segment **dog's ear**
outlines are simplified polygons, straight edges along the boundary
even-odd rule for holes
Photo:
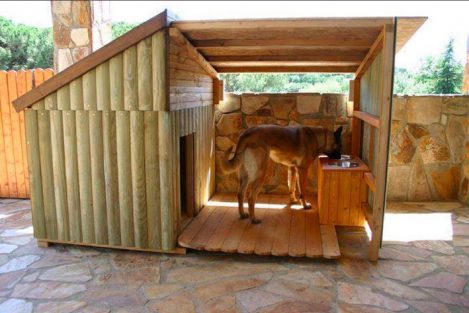
[[[343,129],[343,126],[340,126],[334,133],[334,137],[336,141],[336,142],[340,142],[341,138],[341,134]]]

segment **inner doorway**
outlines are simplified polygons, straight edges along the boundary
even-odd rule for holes
[[[195,186],[195,168],[194,145],[194,132],[185,136],[180,137],[179,144],[180,152],[180,156],[179,160],[180,164],[180,184],[181,222],[181,229],[183,229],[194,215],[195,207],[195,194],[194,190]]]

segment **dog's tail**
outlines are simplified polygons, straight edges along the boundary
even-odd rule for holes
[[[230,157],[231,153],[231,149],[229,149],[225,152],[224,157],[220,162],[220,167],[222,172],[225,173],[230,173],[236,171],[240,167],[241,163],[242,154],[239,148],[239,144],[238,144],[234,152],[234,156],[231,160]]]

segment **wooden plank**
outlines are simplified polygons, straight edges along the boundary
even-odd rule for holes
[[[110,79],[110,102],[111,110],[116,111],[124,109],[124,79],[123,58],[123,54],[119,54],[114,57],[110,59],[109,63]]]
[[[339,189],[339,198],[337,212],[337,225],[350,225],[350,219],[351,185],[351,172],[343,171],[339,173],[339,182],[340,180]]]
[[[152,91],[152,38],[148,37],[137,44],[137,58],[138,94],[138,106],[139,110],[153,110]]]
[[[58,239],[57,232],[57,221],[54,192],[54,183],[51,144],[50,117],[50,111],[42,110],[38,110],[38,122],[39,144],[39,149],[41,173],[43,198],[44,204],[45,218],[47,238],[54,239]]]
[[[157,33],[152,36],[152,62],[153,100],[153,111],[167,110],[169,101],[167,93],[168,93],[169,74],[167,60],[167,48],[168,34],[166,30]]]
[[[215,207],[206,207],[202,210],[200,212],[197,216],[184,230],[178,238],[178,242],[180,246],[189,248],[191,247],[191,243],[194,238],[202,228],[205,223],[211,214],[215,211]]]
[[[29,176],[28,172],[27,155],[26,141],[25,134],[25,122],[24,113],[19,113],[20,134],[19,135],[21,143],[21,148],[23,165],[23,179],[25,187],[25,198],[30,197]],[[26,71],[21,70],[17,72],[17,95],[18,97],[29,91],[27,88],[27,81]],[[3,131],[0,128],[0,137]],[[6,174],[6,168],[4,172]],[[32,82],[29,83],[32,84]],[[1,186],[0,189],[1,192]]]
[[[392,18],[331,18],[285,18],[253,19],[239,19],[190,21],[183,21],[179,20],[171,23],[171,26],[179,29],[184,32],[189,31],[202,30],[231,29],[236,30],[264,28],[305,28],[324,28],[328,27],[333,28],[341,27],[360,28],[367,27],[374,28],[379,27],[390,21]]]
[[[91,166],[90,153],[90,138],[89,115],[89,111],[78,110],[75,114],[76,120],[77,161],[78,171],[81,216],[82,236],[83,242],[90,243],[95,243],[94,218],[92,198]]]
[[[279,73],[303,73],[307,72],[318,73],[352,73],[356,71],[357,67],[355,66],[246,66],[240,67],[234,66],[232,67],[220,66],[215,68],[218,73]]]
[[[362,213],[365,217],[366,221],[368,224],[370,229],[373,229],[373,213],[371,208],[367,202],[362,202],[361,205],[361,209]]]
[[[217,78],[218,74],[217,72],[194,47],[178,29],[174,28],[169,28],[169,33],[171,41],[174,41],[185,48],[192,59],[196,60],[205,70],[212,78]]]
[[[107,60],[139,42],[145,38],[166,27],[168,23],[167,12],[166,10],[142,24],[101,48],[59,73],[52,79],[43,84],[39,87],[32,90],[14,102],[15,108],[18,112],[41,99],[45,96],[63,86]]]
[[[25,127],[27,139],[27,149],[29,169],[29,177],[31,185],[30,194],[31,192],[31,206],[34,235],[35,238],[42,239],[47,238],[45,218],[44,201],[42,190],[41,167],[40,160],[39,135],[37,115],[37,110],[28,109],[24,111],[25,117]]]
[[[126,111],[117,111],[116,114],[117,153],[119,197],[120,211],[120,220],[121,242],[124,247],[135,246],[134,242],[133,210],[132,197],[131,149],[130,148],[131,143],[130,134],[130,112]]]
[[[202,54],[208,57],[211,56],[284,56],[293,56],[299,54],[307,56],[326,57],[334,53],[336,57],[341,56],[345,58],[353,58],[353,60],[362,60],[366,55],[370,47],[361,48],[339,47],[334,48],[319,46],[310,47],[306,46],[262,46],[236,47],[228,46],[226,47],[216,47],[198,48],[197,50]]]
[[[272,247],[272,255],[277,256],[284,256],[288,255],[289,247],[289,236],[291,228],[291,221],[292,217],[291,210],[285,209],[280,213],[279,220],[275,232],[275,236]]]
[[[104,173],[106,201],[106,211],[108,230],[108,236],[109,244],[114,245],[121,245],[119,201],[118,168],[117,153],[116,112],[105,111],[103,114],[103,153]]]
[[[83,97],[83,93],[82,80],[83,79],[79,78],[70,83],[70,109],[73,110],[83,110],[84,108]]]
[[[322,169],[321,165],[319,165],[318,174],[318,186],[320,186],[320,190],[318,187],[318,197],[319,219],[320,224],[329,224],[329,206],[330,178],[330,174],[326,172]]]
[[[288,38],[274,39],[222,39],[200,40],[192,40],[194,47],[206,47],[229,46],[239,47],[254,46],[261,46],[265,45],[270,46],[309,46],[307,47],[316,46],[343,47],[356,47],[354,48],[369,47],[372,45],[374,38],[368,36],[365,38],[354,38],[354,36],[349,37],[345,36],[338,36],[334,38],[330,37],[328,38],[321,34],[317,35],[311,34],[311,38],[306,38],[292,39]]]
[[[323,253],[321,235],[319,221],[319,216],[317,211],[312,211],[308,212],[305,212],[305,241],[306,257],[314,258],[318,257],[322,257]]]
[[[360,65],[360,61],[362,60],[362,56],[357,54],[340,53],[330,52],[322,54],[302,54],[301,50],[295,55],[234,55],[212,56],[208,56],[207,59],[211,64],[225,63],[232,62],[257,62],[268,61],[272,62],[275,61],[280,63],[283,62],[294,62],[292,61],[300,62],[298,61],[307,62],[305,61],[314,62],[345,62],[350,63],[347,65]]]
[[[148,247],[154,249],[161,249],[161,210],[159,202],[160,200],[159,157],[158,144],[158,113],[154,111],[144,113],[144,137],[145,157],[146,189],[147,211],[147,219]]]
[[[51,140],[53,172],[53,183],[55,198],[55,206],[57,217],[57,240],[70,240],[69,222],[69,218],[67,196],[66,171],[65,166],[64,141],[62,111],[54,110],[50,112],[50,120]]]
[[[145,184],[146,180],[145,155],[144,111],[130,111],[130,145],[131,155],[132,189],[133,209],[134,229],[135,245],[142,248],[147,247],[148,239],[147,205]]]
[[[375,178],[371,172],[367,172],[365,173],[364,174],[364,180],[369,188],[374,194],[376,191],[376,182]]]
[[[123,56],[124,83],[124,108],[129,111],[138,109],[138,80],[137,51],[137,47],[133,46],[124,51]]]
[[[15,175],[15,179],[18,193],[18,197],[22,198],[26,198],[26,183],[24,179],[23,156],[21,145],[21,128],[19,114],[13,110],[10,110],[11,132],[12,139],[13,143],[13,157],[14,163],[13,163]],[[10,105],[13,100],[17,98],[17,76],[15,71],[8,71],[7,75],[8,87],[8,105]]]
[[[233,253],[238,251],[238,247],[239,245],[244,232],[250,222],[248,219],[241,219],[237,218],[231,226],[230,230],[221,248],[221,251],[229,253]]]
[[[378,117],[366,112],[360,111],[356,111],[356,109],[353,113],[353,116],[359,119],[376,128],[379,128],[380,126],[380,121]]]
[[[109,111],[111,107],[110,98],[110,61],[100,64],[96,69],[96,86],[99,86],[96,91],[96,106],[97,110],[104,111]]]
[[[89,113],[89,125],[90,147],[91,176],[93,208],[94,215],[95,242],[99,244],[108,244],[108,228],[107,221],[106,198],[105,185],[104,170],[103,135],[103,122],[102,111],[94,111],[94,110]]]
[[[70,241],[74,242],[79,242],[82,240],[81,211],[78,168],[77,151],[76,118],[76,112],[74,111],[68,110],[63,112],[63,128],[65,171],[66,183],[67,203],[69,222]]]
[[[214,231],[213,234],[208,241],[205,247],[205,250],[210,251],[220,251],[224,242],[229,234],[231,227],[238,217],[236,209],[232,208],[226,208],[222,220],[218,223],[217,227]],[[226,197],[221,199],[222,201],[227,198]]]
[[[68,111],[71,109],[70,106],[70,89],[69,85],[67,85],[57,90],[57,109],[60,110],[64,111]]]
[[[377,54],[381,51],[383,47],[384,29],[384,27],[376,39],[358,68],[355,74],[355,78],[360,78],[366,71],[372,63]]]
[[[306,239],[305,222],[305,210],[292,210],[292,217],[290,234],[289,239],[289,246],[288,255],[295,257],[304,257],[306,254],[306,247],[305,243]]]
[[[337,223],[338,219],[338,200],[340,195],[339,194],[339,172],[334,171],[329,174],[330,175],[330,179],[329,202],[329,209],[328,216],[329,224],[335,225]]]
[[[283,222],[279,218],[280,214],[281,214],[280,210],[274,210],[266,209],[262,222],[261,230],[257,237],[254,253],[258,255],[270,255],[275,237],[275,231],[277,224]]]
[[[383,41],[382,60],[382,73],[380,79],[382,79],[382,88],[380,92],[380,125],[378,139],[378,149],[376,157],[377,170],[376,171],[376,189],[373,199],[373,219],[372,238],[370,243],[369,258],[372,261],[377,261],[379,254],[379,248],[381,244],[384,214],[386,203],[386,186],[389,150],[389,136],[391,129],[391,124],[393,80],[393,76],[395,52],[395,30],[396,26],[394,22],[391,24],[386,25]]]
[[[361,209],[361,195],[362,173],[352,172],[351,175],[350,188],[351,186],[350,211],[350,221],[351,225],[363,226],[359,224],[359,217]]]
[[[55,92],[50,94],[44,98],[45,109],[48,110],[56,110],[57,108],[57,92]]]
[[[0,197],[10,197],[9,185],[8,172],[7,160],[6,155],[8,153],[6,147],[8,145],[6,142],[5,132],[9,133],[12,131],[8,127],[4,126],[4,119],[8,116],[4,110],[5,109],[9,109],[9,107],[3,104],[4,98],[8,95],[5,91],[6,85],[3,85],[6,81],[5,71],[0,71],[0,139],[1,137],[0,144]],[[10,125],[9,119],[6,124]]]
[[[218,225],[219,225],[226,213],[227,208],[216,208],[213,213],[209,216],[203,226],[194,237],[190,244],[190,248],[198,250],[204,250],[210,238],[214,235]]]
[[[256,243],[263,227],[262,223],[256,224],[249,223],[244,231],[237,249],[237,253],[248,254],[253,254],[255,250]],[[262,221],[265,214],[265,209],[261,209],[257,208],[256,211],[256,216]]]
[[[335,226],[333,225],[327,224],[329,225],[320,225],[320,229],[322,241],[323,253],[324,258],[329,259],[336,259],[340,257],[340,250],[338,245],[337,234],[336,236]]]

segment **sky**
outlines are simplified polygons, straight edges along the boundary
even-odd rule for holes
[[[253,1],[248,2],[234,1],[229,2],[193,1],[111,1],[111,20],[116,21],[124,21],[132,23],[141,23],[167,8],[177,15],[181,19],[191,19],[270,18],[309,17],[362,17],[385,16],[427,16],[428,20],[396,56],[396,66],[413,70],[417,69],[422,59],[429,55],[439,56],[451,37],[455,42],[455,56],[463,65],[466,61],[469,31],[469,19],[466,15],[469,11],[469,2],[445,1],[405,1],[400,2],[392,1],[337,1],[333,2],[293,1],[277,1],[273,2]],[[19,23],[42,27],[48,27],[52,25],[49,1],[6,1],[0,3],[0,15]]]

